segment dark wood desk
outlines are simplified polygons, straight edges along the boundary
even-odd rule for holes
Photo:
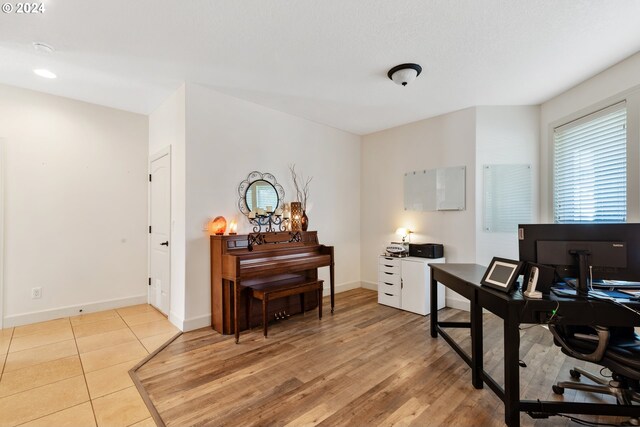
[[[589,300],[585,298],[565,298],[553,296],[539,300],[525,299],[520,290],[507,294],[479,285],[487,267],[474,264],[431,264],[431,336],[435,338],[440,334],[471,368],[473,387],[480,389],[485,383],[505,404],[505,423],[509,426],[520,426],[520,412],[555,414],[559,413],[630,416],[640,416],[639,406],[528,400],[520,400],[519,356],[520,340],[519,327],[521,323],[535,324],[547,323],[552,314],[552,310],[557,309],[555,321],[567,324],[586,325],[619,326],[640,325],[640,317],[633,312],[604,301]],[[504,333],[504,388],[493,379],[483,368],[483,345],[482,312],[484,308],[503,319]],[[470,322],[439,322],[436,303],[438,295],[438,282],[458,293],[470,301]],[[463,350],[443,328],[470,328],[472,349],[470,356]],[[640,309],[640,303],[628,303],[636,310]]]

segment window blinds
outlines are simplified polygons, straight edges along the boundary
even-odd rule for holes
[[[556,223],[590,222],[597,223],[617,223],[626,221],[626,190],[627,175],[626,170],[627,162],[626,104],[622,102],[554,129],[554,218]]]

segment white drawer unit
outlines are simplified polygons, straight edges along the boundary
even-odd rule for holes
[[[445,258],[432,259],[413,257],[397,258],[380,256],[378,266],[378,303],[424,315],[430,314],[430,263],[445,263]],[[437,308],[441,310],[445,305],[444,286],[439,284]]]
[[[379,259],[378,270],[378,302],[381,304],[388,305],[396,308],[400,308],[401,292],[401,259],[397,258],[381,256]]]

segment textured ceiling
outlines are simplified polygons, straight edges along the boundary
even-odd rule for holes
[[[640,50],[640,1],[634,0],[396,0],[134,0],[45,0],[46,13],[39,15],[0,14],[0,82],[141,113],[148,114],[184,81],[194,82],[240,98],[358,134],[364,134],[475,105],[519,105],[540,103]],[[387,69],[402,62],[417,62],[423,66],[423,74],[408,87],[399,87],[386,78]],[[30,43],[41,40],[57,48],[54,54],[37,53]],[[58,74],[57,80],[46,80],[33,75],[32,68],[48,68]]]

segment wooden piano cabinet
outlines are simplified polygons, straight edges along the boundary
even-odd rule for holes
[[[269,283],[298,277],[302,280],[312,281],[318,279],[317,268],[330,266],[331,312],[334,307],[334,264],[333,247],[319,244],[316,231],[302,232],[300,242],[271,243],[255,246],[249,251],[247,235],[219,236],[210,236],[211,276],[211,310],[212,328],[221,334],[239,334],[240,330],[247,329],[246,298],[251,291],[247,286]],[[300,298],[293,296],[275,300],[269,304],[268,318],[273,318],[275,313],[285,311],[289,314],[301,313]],[[316,292],[305,293],[305,310],[312,310],[319,304]],[[258,304],[253,304],[253,310],[249,315],[253,325],[261,323],[262,312]],[[287,233],[268,233],[271,241],[281,241]],[[238,331],[235,330],[234,324],[237,319]]]

